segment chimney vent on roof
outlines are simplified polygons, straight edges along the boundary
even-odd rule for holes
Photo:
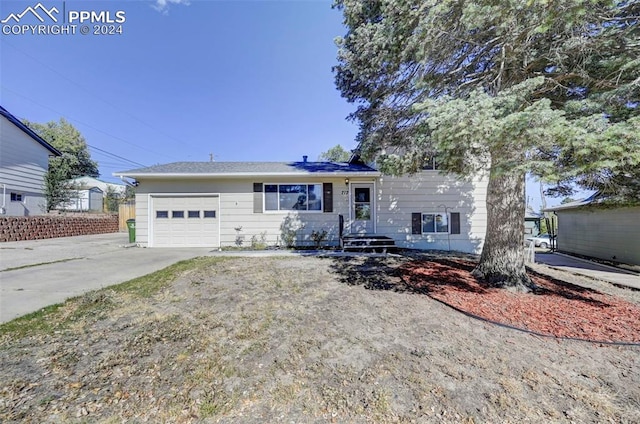
[[[307,155],[303,155],[303,163],[307,163],[308,157]]]

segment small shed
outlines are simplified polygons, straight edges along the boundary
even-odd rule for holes
[[[69,202],[64,205],[63,209],[71,211],[103,211],[103,201],[104,193],[99,187],[79,187],[73,191],[73,195]]]
[[[640,265],[640,206],[615,206],[605,203],[600,195],[596,194],[586,199],[561,205],[546,209],[555,213],[558,218],[557,250],[563,252],[634,265]]]

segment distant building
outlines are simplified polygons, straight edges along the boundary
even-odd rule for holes
[[[603,205],[601,196],[597,193],[592,196],[583,200],[568,203],[547,209],[554,212],[558,218],[558,224],[557,247],[558,251],[629,264],[640,265],[640,206],[619,206]]]
[[[540,234],[541,222],[543,215],[529,210],[525,211],[525,223],[524,230],[525,236],[536,236]]]
[[[110,189],[122,196],[124,196],[126,189],[126,185],[124,184],[112,183],[106,182],[96,178],[88,176],[80,176],[69,181],[73,186],[86,188],[89,187],[95,187],[100,189],[104,194],[106,196]]]

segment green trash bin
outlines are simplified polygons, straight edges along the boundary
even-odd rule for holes
[[[128,219],[126,222],[128,230],[129,238],[129,243],[134,243],[135,241],[135,219]]]

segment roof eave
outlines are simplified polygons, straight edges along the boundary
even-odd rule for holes
[[[58,150],[41,137],[34,131],[23,123],[16,117],[9,112],[4,108],[0,105],[0,115],[4,116],[6,119],[46,149],[54,156],[62,156],[62,152]]]
[[[140,179],[149,178],[153,179],[168,178],[186,179],[207,178],[238,178],[261,177],[333,177],[339,178],[346,177],[378,177],[382,174],[378,171],[364,171],[362,172],[353,171],[349,172],[311,172],[307,173],[299,172],[281,173],[277,172],[273,173],[242,172],[232,173],[135,173],[117,172],[112,175],[116,177],[124,177]]]

